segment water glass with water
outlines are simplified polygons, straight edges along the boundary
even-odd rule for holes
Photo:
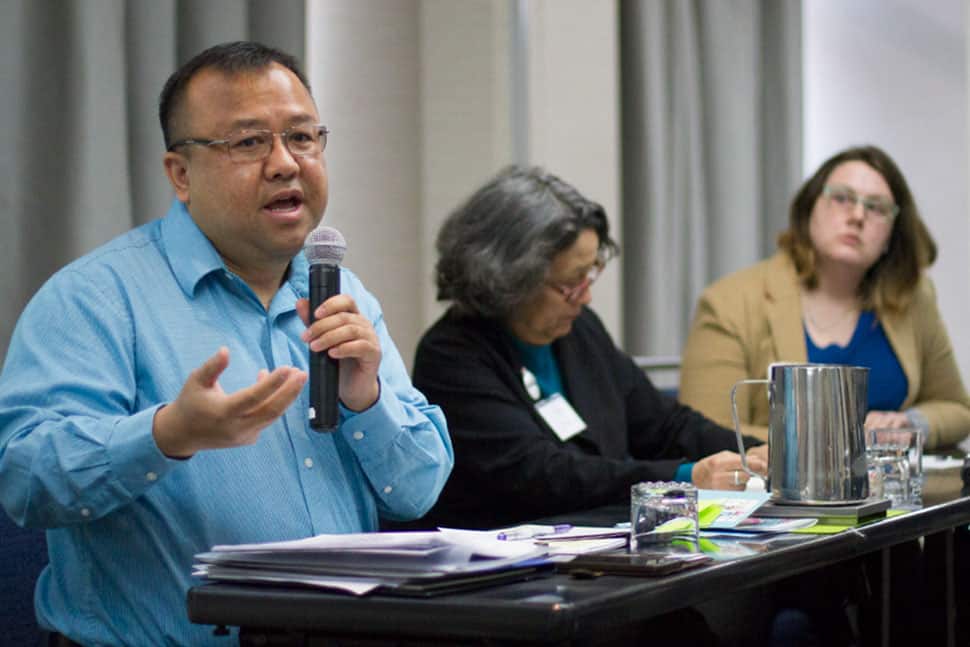
[[[872,429],[866,431],[870,494],[871,498],[888,498],[894,508],[920,507],[922,503],[922,433],[918,428],[912,427]]]

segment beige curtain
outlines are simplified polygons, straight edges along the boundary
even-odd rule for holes
[[[181,63],[211,44],[252,37],[304,58],[304,1],[296,0],[4,0],[0,3],[0,121],[0,252],[0,299],[0,357],[4,356],[16,319],[32,294],[58,268],[120,233],[164,214],[172,197],[161,168],[162,139],[157,119],[157,97],[166,78]]]
[[[679,355],[697,297],[709,281],[771,254],[777,233],[786,225],[788,201],[801,176],[801,6],[799,0],[624,0],[620,6],[621,44],[623,207],[624,348],[635,355]]]

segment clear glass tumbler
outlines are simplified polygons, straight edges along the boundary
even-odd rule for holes
[[[660,550],[677,547],[677,541],[682,543],[686,540],[696,543],[698,537],[697,490],[692,484],[676,482],[643,482],[631,486],[631,551],[647,547]]]
[[[917,428],[904,427],[904,428],[867,429],[867,455],[870,485],[870,497],[875,498],[888,498],[893,508],[919,507],[922,502],[922,441],[920,432]]]

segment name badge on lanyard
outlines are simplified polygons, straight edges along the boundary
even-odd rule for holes
[[[534,405],[538,413],[561,441],[566,441],[585,430],[587,426],[583,420],[567,400],[561,394],[557,393],[539,401],[541,393],[536,378],[527,368],[523,367],[522,372],[523,383],[527,392],[532,399],[536,401]]]

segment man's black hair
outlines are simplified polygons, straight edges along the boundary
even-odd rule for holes
[[[204,68],[213,68],[229,75],[263,69],[273,63],[277,63],[292,71],[310,93],[310,86],[300,67],[296,58],[280,50],[253,41],[234,41],[213,46],[198,54],[173,73],[166,82],[159,99],[159,118],[167,150],[172,145],[175,116],[183,100],[188,83],[195,74]]]

